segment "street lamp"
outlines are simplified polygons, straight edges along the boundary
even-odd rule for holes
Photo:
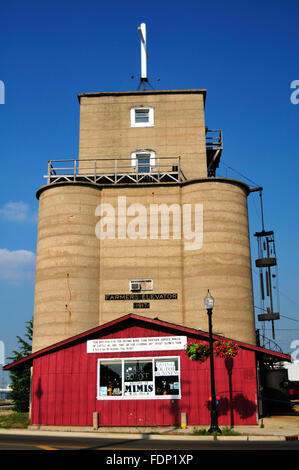
[[[212,313],[214,305],[214,299],[208,290],[207,296],[205,297],[204,302],[205,307],[207,310],[209,321],[209,335],[210,357],[210,370],[211,392],[211,414],[210,412],[211,420],[211,425],[208,431],[210,433],[216,432],[221,433],[221,431],[218,425],[218,418],[216,404],[215,381],[214,365],[213,348],[212,325]]]

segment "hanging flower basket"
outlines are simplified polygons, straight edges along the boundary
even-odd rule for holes
[[[216,357],[224,358],[231,357],[236,357],[238,353],[239,349],[237,345],[234,343],[226,341],[218,341],[213,345],[214,351],[215,358]]]
[[[186,349],[186,353],[190,360],[194,360],[202,362],[206,361],[209,356],[210,352],[210,350],[209,345],[208,345],[204,343],[189,343]]]
[[[205,362],[208,358],[210,354],[210,348],[208,344],[202,343],[188,343],[185,351],[190,360],[200,361],[201,362]],[[227,341],[218,341],[213,344],[214,357],[227,358],[231,357],[232,358],[237,356],[239,350],[238,346],[234,343]]]

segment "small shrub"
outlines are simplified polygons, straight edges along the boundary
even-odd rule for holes
[[[227,427],[229,426],[225,427],[221,429],[222,433],[222,435],[227,436],[235,436],[240,434],[229,427]]]
[[[220,435],[227,436],[235,436],[240,434],[227,426],[228,427],[223,427],[221,430],[221,434],[219,433],[209,433],[207,429],[203,428],[194,428],[193,433],[195,435],[214,435],[222,436]]]
[[[0,428],[16,428],[23,429],[28,427],[30,423],[29,413],[15,412],[2,412],[4,413],[0,413]]]
[[[204,428],[194,428],[193,433],[195,435],[210,435],[210,433],[208,433],[208,431]]]

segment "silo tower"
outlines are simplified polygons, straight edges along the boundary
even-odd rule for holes
[[[168,90],[149,90],[145,85],[142,90],[132,91],[82,93],[78,95],[80,107],[80,133],[78,158],[48,161],[47,183],[37,191],[39,210],[36,274],[33,350],[37,350],[131,312],[207,331],[209,322],[202,302],[209,288],[216,300],[213,321],[215,333],[253,344],[255,343],[255,330],[247,200],[250,190],[243,181],[216,176],[222,152],[222,130],[209,130],[205,122],[206,89]]]

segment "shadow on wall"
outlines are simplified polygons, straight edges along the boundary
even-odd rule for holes
[[[257,409],[256,403],[250,400],[244,395],[241,393],[233,394],[232,377],[232,372],[234,364],[233,358],[227,357],[224,362],[228,373],[229,383],[229,398],[219,398],[217,408],[218,416],[226,415],[230,412],[230,424],[232,428],[234,425],[234,410],[238,413],[241,419],[246,419],[252,416],[256,413]],[[207,401],[206,405],[209,410],[211,409],[211,402]]]
[[[176,400],[172,400],[171,409],[171,413],[173,417],[173,422],[176,426],[180,425],[181,418],[180,414],[180,410],[178,400],[174,399]]]
[[[177,398],[173,399],[169,399],[164,401],[165,400],[159,400],[159,408],[158,406],[159,419],[160,425],[172,425],[179,426],[181,423],[181,415],[180,400],[176,399]]]
[[[238,393],[233,397],[232,401],[227,398],[221,398],[218,400],[217,411],[219,416],[227,415],[230,411],[230,421],[231,426],[234,426],[234,420],[233,411],[236,411],[239,415],[241,419],[246,419],[252,416],[256,413],[256,403],[250,400],[240,393]],[[211,409],[211,402],[207,401],[206,405],[209,410]]]
[[[35,394],[37,398],[38,402],[38,411],[37,420],[38,422],[33,424],[37,424],[40,425],[41,423],[41,404],[40,402],[43,394],[41,382],[41,377],[39,377],[38,381],[38,385],[36,389]]]

